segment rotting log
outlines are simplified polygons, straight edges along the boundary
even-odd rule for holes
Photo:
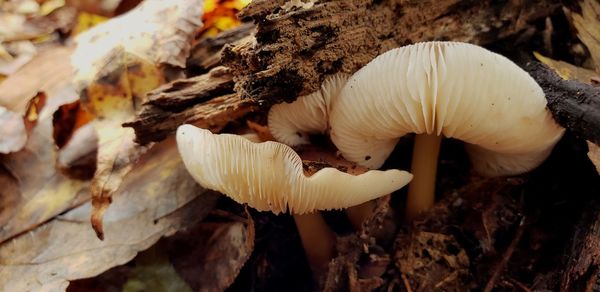
[[[559,0],[512,1],[491,1],[431,0],[423,1],[401,0],[331,0],[315,1],[255,0],[239,13],[243,20],[253,19],[257,26],[255,39],[232,46],[225,47],[222,58],[224,65],[232,68],[237,92],[244,98],[249,98],[265,105],[294,100],[297,96],[307,94],[316,90],[327,75],[343,72],[353,73],[378,55],[390,49],[421,41],[442,40],[455,40],[483,45],[514,34],[528,27],[532,21],[547,16],[561,6]]]
[[[588,140],[600,146],[600,88],[596,87],[573,80],[564,80],[548,67],[538,62],[532,61],[526,64],[525,69],[529,72],[544,91],[548,102],[548,107],[552,113],[554,118],[559,124],[568,129],[580,138]]]
[[[135,130],[136,138],[136,143],[143,144],[162,140],[175,131],[180,124],[192,123],[200,127],[215,131],[219,131],[230,122],[237,120],[256,108],[251,102],[240,99],[238,94],[233,92],[233,81],[228,69],[224,67],[216,67],[208,73],[199,76],[172,82],[156,89],[148,94],[148,99],[143,105],[141,110],[136,116],[134,121],[122,124],[126,127],[131,127]]]
[[[202,74],[207,72],[212,68],[220,65],[221,61],[221,54],[223,49],[226,44],[235,44],[237,41],[249,36],[253,33],[255,26],[253,23],[243,23],[243,24],[235,28],[223,32],[214,37],[209,37],[200,41],[192,47],[190,55],[187,61],[186,70],[190,73],[194,75]]]

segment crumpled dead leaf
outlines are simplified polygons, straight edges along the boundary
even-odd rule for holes
[[[223,222],[211,222],[201,223],[189,230],[183,231],[168,239],[170,254],[174,267],[189,284],[194,291],[223,291],[231,285],[250,256],[254,248],[255,235],[254,222],[247,212],[247,219],[243,221]]]
[[[60,91],[71,83],[73,72],[69,60],[72,48],[66,47],[52,47],[41,51],[26,64],[16,72],[0,83],[0,106],[3,106],[17,113],[24,114],[29,100],[39,92],[43,92],[50,96],[56,96]]]
[[[535,52],[534,55],[538,60],[553,69],[561,78],[569,80],[576,80],[580,82],[588,84],[592,84],[594,79],[598,80],[600,77],[600,75],[592,70],[587,69],[570,64],[566,62],[562,61],[555,60]]]
[[[51,218],[81,203],[89,197],[82,192],[89,185],[84,181],[73,180],[57,172],[55,168],[56,152],[52,139],[52,114],[62,104],[70,102],[78,98],[72,88],[66,87],[62,93],[54,97],[49,97],[46,105],[39,113],[37,124],[32,130],[24,148],[17,152],[1,157],[0,162],[18,181],[20,196],[17,202],[9,208],[2,210],[1,212],[9,211],[11,215],[7,216],[0,213],[0,218],[5,218],[0,224],[0,242],[26,231]]]
[[[8,153],[15,152],[21,149],[25,144],[27,140],[27,135],[24,121],[21,115],[13,112],[5,108],[0,106],[0,123],[3,127],[0,127],[0,153]]]
[[[37,123],[40,111],[44,107],[46,100],[46,95],[42,92],[41,92],[29,101],[25,114],[22,116],[7,109],[1,106],[0,107],[0,125],[3,125],[0,129],[0,153],[4,153],[4,154],[18,151],[22,149],[27,141],[28,136]]]
[[[167,1],[149,0],[127,13],[103,23],[78,36],[76,40],[78,45],[71,58],[71,62],[76,69],[74,81],[81,93],[81,103],[84,109],[95,117],[93,124],[98,134],[99,143],[97,165],[91,188],[93,205],[92,224],[99,238],[103,238],[102,215],[111,202],[112,193],[118,189],[124,176],[130,171],[132,163],[148,148],[137,145],[133,142],[135,135],[132,129],[120,126],[134,117],[139,105],[144,101],[146,92],[157,87],[165,81],[163,66],[167,65],[184,67],[195,31],[201,24],[202,0],[189,0]]]
[[[578,38],[583,42],[588,49],[596,67],[596,71],[600,73],[600,3],[596,0],[584,0],[579,2],[581,9],[581,13],[575,13],[567,9],[564,10],[566,14],[571,17],[573,25],[574,25],[577,31]]]
[[[163,236],[169,235],[182,228],[193,226],[212,210],[218,196],[215,192],[205,192],[188,174],[178,155],[174,139],[170,139],[159,144],[143,156],[126,178],[114,197],[115,203],[105,214],[105,224],[106,240],[100,241],[89,226],[89,213],[92,206],[89,202],[28,233],[0,245],[0,291],[61,291],[66,289],[69,280],[93,277],[112,267],[126,263],[134,257],[136,253],[149,247]]]

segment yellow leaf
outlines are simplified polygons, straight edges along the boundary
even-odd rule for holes
[[[596,67],[596,71],[600,73],[600,2],[596,0],[585,0],[579,2],[581,6],[581,14],[571,12],[567,9],[567,13],[572,17],[573,24],[577,30],[579,39],[584,43],[590,52],[591,56],[594,61]]]
[[[597,73],[591,70],[575,66],[566,62],[554,60],[550,58],[544,56],[534,51],[534,56],[541,62],[545,64],[551,68],[556,71],[559,76],[564,79],[573,79],[586,84],[592,84],[593,80],[598,80],[600,77]]]
[[[75,27],[73,28],[72,35],[78,35],[83,32],[88,30],[93,27],[99,24],[108,20],[108,18],[103,16],[92,14],[85,12],[80,12],[77,19],[77,23]]]

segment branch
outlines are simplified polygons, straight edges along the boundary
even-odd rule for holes
[[[600,146],[600,89],[596,87],[573,80],[565,80],[558,76],[553,70],[538,62],[533,61],[526,64],[525,68],[541,86],[545,93],[548,101],[548,107],[552,113],[555,120],[562,126],[568,129],[580,138],[588,140]]]

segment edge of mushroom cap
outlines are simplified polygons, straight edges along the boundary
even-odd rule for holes
[[[333,168],[324,168],[309,177],[304,176],[301,158],[291,148],[283,144],[275,142],[253,143],[237,135],[223,134],[213,134],[209,131],[189,125],[181,125],[177,131],[177,143],[180,154],[188,171],[197,182],[207,188],[221,192],[240,203],[245,203],[261,211],[270,211],[277,213],[289,211],[298,214],[320,210],[339,209],[354,206],[390,193],[408,184],[413,177],[410,173],[398,170],[377,171],[373,170],[356,176],[345,173]]]
[[[309,134],[321,134],[327,132],[329,125],[329,113],[331,109],[331,104],[337,97],[349,77],[347,74],[341,73],[326,77],[319,90],[311,94],[299,97],[293,103],[281,103],[272,106],[268,114],[268,122],[271,133],[276,140],[290,146],[296,146],[310,143],[309,138]]]
[[[358,71],[348,80],[330,113],[331,139],[346,159],[371,168],[379,168],[394,148],[395,140],[409,132],[435,134],[455,138],[487,150],[471,156],[473,163],[479,171],[492,175],[516,174],[536,167],[563,134],[564,130],[554,122],[546,107],[546,100],[542,90],[532,77],[507,58],[474,45],[455,42],[425,42],[391,50],[379,56]],[[538,158],[521,160],[523,155],[541,153]],[[489,153],[495,153],[492,159],[501,165],[484,161]],[[484,95],[493,96],[489,99],[477,98]],[[367,162],[364,157],[372,157]],[[518,165],[517,170],[511,165]],[[520,113],[513,109],[521,109]]]

